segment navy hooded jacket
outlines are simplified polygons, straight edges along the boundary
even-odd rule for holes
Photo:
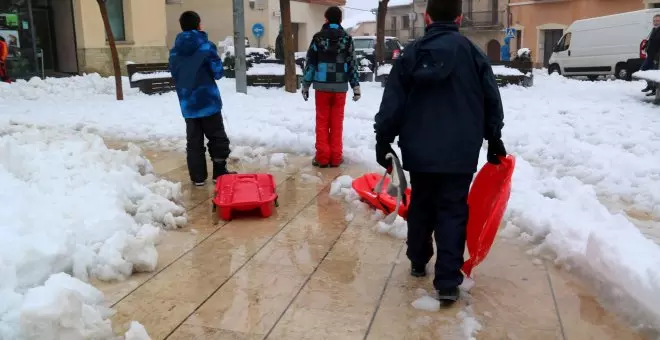
[[[476,173],[479,152],[484,139],[491,140],[500,139],[503,125],[503,110],[497,83],[488,59],[484,53],[458,32],[458,26],[451,23],[433,23],[427,27],[425,36],[406,48],[402,56],[396,61],[388,79],[379,111],[375,118],[376,139],[380,143],[392,143],[398,135],[404,169],[413,172],[440,173]]]
[[[170,50],[169,63],[169,68],[176,85],[176,90],[179,100],[182,113],[184,118],[201,118],[220,113],[222,106],[220,92],[215,81],[223,77],[223,66],[215,45],[209,41],[206,33],[201,31],[193,30],[179,33],[176,38],[174,47]]]

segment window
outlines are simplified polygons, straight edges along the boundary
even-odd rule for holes
[[[397,18],[396,16],[392,16],[391,19],[391,29],[395,31],[397,28]]]
[[[555,52],[560,52],[568,50],[570,47],[571,37],[571,33],[567,33],[560,39],[555,48]]]
[[[115,41],[124,41],[126,40],[124,20],[123,0],[106,0],[106,6],[108,14],[108,18]]]
[[[373,39],[354,39],[354,48],[357,49],[364,49],[373,48]]]
[[[410,27],[410,19],[408,15],[404,15],[403,17],[402,15],[402,28],[405,29],[409,29]]]

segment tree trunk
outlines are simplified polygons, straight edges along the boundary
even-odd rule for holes
[[[109,46],[111,52],[111,56],[113,64],[116,88],[116,96],[117,100],[123,100],[123,93],[121,72],[120,68],[118,55],[115,42],[113,33],[109,22],[106,5],[106,0],[97,0],[99,6],[107,37]]]
[[[291,19],[290,0],[280,0],[280,8],[282,23],[282,33],[284,41],[285,78],[285,91],[292,93],[297,93],[297,80],[295,59],[294,55],[293,36]]]
[[[385,41],[385,22],[389,0],[381,0],[378,5],[377,16],[377,23],[376,60],[378,67],[384,61]]]

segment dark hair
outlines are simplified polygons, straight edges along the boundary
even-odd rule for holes
[[[430,17],[434,21],[453,21],[462,14],[462,0],[429,0],[427,7],[426,12]]]
[[[4,37],[0,36],[0,41],[6,42],[6,41]]]
[[[187,11],[182,13],[179,19],[179,21],[182,31],[186,31],[197,30],[200,28],[200,24],[201,20],[199,15],[193,11]]]
[[[325,17],[328,21],[329,23],[334,24],[341,24],[343,15],[342,11],[339,7],[335,6],[328,8],[325,13]]]

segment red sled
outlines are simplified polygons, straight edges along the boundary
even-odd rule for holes
[[[464,263],[462,270],[466,276],[470,277],[474,268],[483,261],[492,246],[507,206],[511,191],[511,181],[515,166],[515,156],[501,157],[501,164],[497,165],[486,163],[476,176],[469,193],[468,202],[470,213],[467,228],[467,238],[466,243],[470,258]],[[395,209],[396,203],[396,198],[388,195],[385,188],[389,185],[389,178],[385,178],[383,188],[380,193],[375,192],[376,185],[382,178],[382,174],[368,173],[354,180],[352,186],[363,201],[386,214],[390,214]],[[400,206],[398,213],[402,218],[407,219],[411,191],[409,187],[404,193],[407,199]]]
[[[276,205],[278,196],[275,191],[276,186],[273,176],[269,174],[229,174],[218,177],[215,190],[216,194],[213,200],[214,207],[217,211],[218,217],[226,221],[231,220],[235,213],[249,211],[258,210],[262,217],[266,218],[271,216]]]

